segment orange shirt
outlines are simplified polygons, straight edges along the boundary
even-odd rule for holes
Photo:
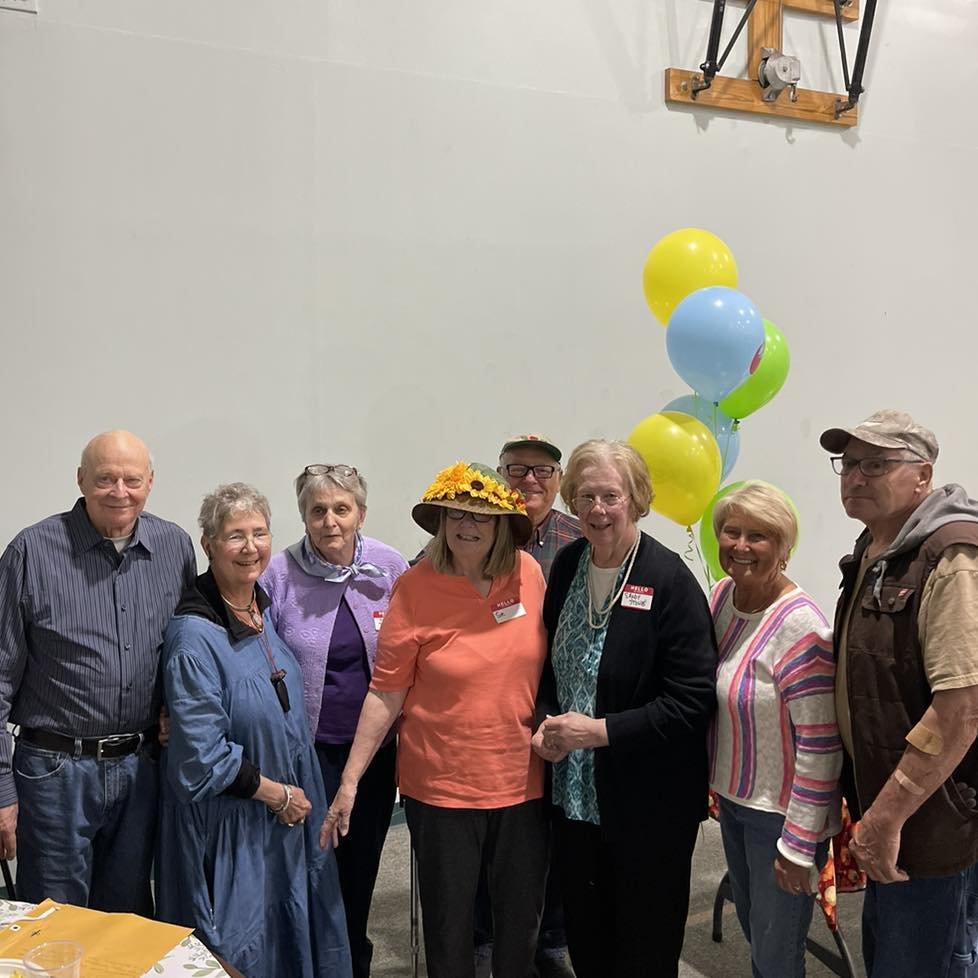
[[[537,690],[546,652],[546,633],[541,619],[545,583],[537,561],[521,551],[513,573],[494,580],[488,597],[483,598],[465,577],[435,573],[428,560],[423,560],[396,580],[379,637],[371,688],[381,693],[408,689],[399,733],[398,776],[400,793],[417,801],[444,808],[500,808],[542,797],[543,763],[530,747]],[[519,604],[526,614],[511,616]]]

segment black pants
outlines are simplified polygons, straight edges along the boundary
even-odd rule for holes
[[[536,953],[538,959],[548,951],[566,948],[567,941],[565,932],[559,870],[553,856],[551,847],[548,862],[548,868],[545,895]],[[486,869],[484,865],[480,876],[475,905],[475,947],[481,947],[491,944],[493,940],[491,910]],[[547,811],[552,810],[547,805]]]
[[[354,978],[369,978],[373,946],[367,935],[368,918],[382,851],[391,819],[395,796],[396,743],[392,742],[379,750],[360,781],[347,835],[335,850],[352,957]],[[316,751],[324,781],[327,800],[331,802],[337,790],[351,745],[331,745],[316,743]]]
[[[494,937],[492,972],[495,978],[525,978],[532,966],[542,908],[547,862],[547,828],[543,802],[538,800],[498,809],[485,810],[440,808],[405,798],[405,812],[417,858],[428,978],[474,978],[473,910],[480,869],[485,858],[491,906]]]
[[[619,843],[603,840],[599,826],[568,819],[559,812],[554,819],[555,851],[563,885],[565,924],[571,961],[578,978],[677,978],[688,909],[691,863],[699,822],[683,822],[658,825],[650,818],[647,831]]]

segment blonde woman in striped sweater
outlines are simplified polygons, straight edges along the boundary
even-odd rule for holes
[[[816,603],[784,573],[797,537],[797,519],[784,493],[766,483],[750,482],[723,498],[714,510],[714,528],[719,544],[721,566],[730,575],[713,588],[711,604],[719,650],[717,682],[718,709],[711,739],[711,786],[719,797],[721,831],[738,918],[751,947],[753,978],[803,978],[805,971],[805,940],[812,915],[818,872],[827,857],[828,841],[838,830],[840,811],[838,783],[842,757],[834,706],[834,667],[830,627]]]

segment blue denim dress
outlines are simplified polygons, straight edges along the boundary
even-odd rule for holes
[[[334,852],[319,849],[319,831],[327,808],[321,774],[311,741],[298,663],[274,630],[266,610],[263,634],[231,644],[225,628],[194,615],[175,616],[166,630],[163,658],[164,693],[172,717],[171,738],[161,762],[161,813],[156,876],[157,909],[160,919],[193,927],[204,944],[250,978],[350,978],[352,973],[346,926]],[[279,822],[263,803],[222,793],[236,778],[244,755],[268,778],[302,787],[313,808],[304,823],[291,828]],[[291,709],[285,713],[270,679],[269,649],[277,666],[285,671]]]

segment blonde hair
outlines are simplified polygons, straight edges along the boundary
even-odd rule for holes
[[[797,542],[798,532],[797,516],[787,496],[777,487],[759,480],[752,480],[722,498],[715,506],[712,519],[714,534],[719,537],[723,526],[733,513],[741,513],[747,519],[775,539],[785,559],[792,552]]]
[[[601,439],[592,439],[576,447],[571,454],[561,481],[560,492],[565,504],[571,513],[578,516],[575,501],[580,484],[582,471],[588,467],[605,463],[612,465],[620,476],[628,494],[630,518],[635,522],[648,515],[654,495],[650,474],[642,456],[627,442]]]
[[[504,516],[493,516],[496,526],[495,539],[484,563],[483,572],[489,579],[504,576],[514,569],[517,557],[517,551],[510,519]],[[454,569],[452,554],[447,541],[447,510],[441,509],[438,530],[426,547],[425,552],[434,570],[439,573],[450,574]]]

